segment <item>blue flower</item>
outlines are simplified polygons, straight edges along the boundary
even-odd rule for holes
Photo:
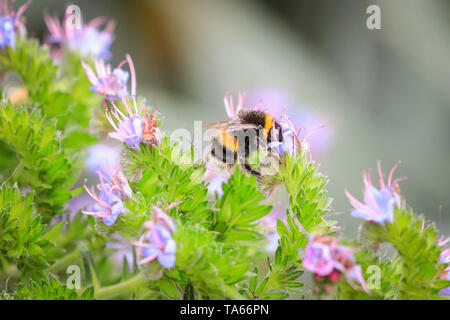
[[[157,225],[148,232],[147,236],[151,246],[142,249],[142,258],[146,259],[149,258],[156,257],[159,262],[163,267],[168,268],[172,268],[175,264],[176,258],[175,254],[176,250],[176,243],[173,239],[170,232],[162,225]]]
[[[3,48],[7,46],[13,47],[14,49],[16,41],[16,37],[14,25],[14,19],[11,17],[3,17],[1,18],[0,19],[0,47]]]

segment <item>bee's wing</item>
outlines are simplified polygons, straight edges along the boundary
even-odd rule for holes
[[[230,133],[232,132],[245,130],[252,129],[258,129],[260,128],[256,125],[251,123],[244,123],[239,119],[235,119],[237,120],[232,120],[226,121],[216,122],[204,125],[205,130],[206,129],[215,129],[219,131],[220,132],[226,132]]]
[[[205,129],[216,129],[220,130],[222,129],[224,130],[229,122],[232,122],[230,121],[222,121],[218,122],[210,123],[203,125],[204,130]]]

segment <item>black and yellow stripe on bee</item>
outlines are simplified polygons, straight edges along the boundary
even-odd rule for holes
[[[217,136],[223,146],[233,151],[237,151],[238,147],[238,142],[235,136],[234,136],[227,132],[221,132],[223,133],[219,133],[218,136]]]
[[[214,137],[213,142],[211,153],[213,156],[219,159],[223,162],[227,164],[235,164],[237,160],[237,156],[238,142],[235,136],[227,132],[221,132]]]
[[[264,138],[267,138],[269,133],[273,126],[273,118],[270,114],[266,113],[265,116],[265,121],[264,128],[263,132]]]
[[[278,130],[277,136],[279,140],[281,137],[281,128],[277,121],[275,121],[273,117],[268,113],[262,111],[256,110],[245,110],[239,114],[239,119],[245,123],[250,124],[254,124],[255,126],[260,128],[262,136],[265,139],[270,143],[272,138],[271,135],[273,129]]]

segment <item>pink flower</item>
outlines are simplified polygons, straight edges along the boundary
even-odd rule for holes
[[[307,245],[302,263],[306,269],[321,277],[328,276],[332,282],[337,281],[338,278],[336,272],[342,273],[346,278],[349,284],[356,289],[358,289],[354,281],[359,282],[362,288],[370,295],[370,292],[364,279],[362,273],[361,266],[356,263],[354,256],[354,249],[339,244],[338,239],[327,236],[312,235]]]
[[[129,76],[128,72],[121,69],[122,66],[127,63],[130,69],[131,75],[131,95],[136,96],[136,75],[133,62],[130,56],[126,54],[126,60],[122,61],[117,68],[111,71],[111,66],[105,63],[104,59],[94,59],[95,64],[96,74],[88,64],[83,61],[82,65],[89,79],[93,85],[91,88],[95,94],[103,96],[108,100],[112,102],[116,100],[121,100],[125,98],[129,95],[127,84]]]
[[[392,168],[389,174],[387,185],[384,183],[383,174],[381,169],[380,162],[378,162],[379,183],[380,189],[376,189],[373,184],[370,175],[370,171],[363,173],[363,179],[365,187],[364,194],[364,203],[362,203],[353,197],[349,192],[345,191],[346,194],[350,201],[350,202],[355,209],[352,211],[351,215],[355,217],[362,218],[368,221],[375,222],[382,224],[386,221],[393,222],[394,210],[395,206],[401,207],[400,189],[398,183],[399,182],[405,180],[405,177],[402,178],[392,179],[394,171],[398,167],[399,162]]]
[[[307,246],[305,250],[305,255],[303,261],[303,266],[310,271],[320,276],[326,276],[330,274],[334,269],[334,262],[332,259],[329,246],[318,242],[310,242]]]

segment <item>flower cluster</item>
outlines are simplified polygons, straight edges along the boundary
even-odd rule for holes
[[[101,218],[106,225],[110,225],[114,224],[120,214],[127,212],[123,200],[132,196],[132,192],[126,179],[122,172],[122,168],[117,166],[113,171],[108,165],[108,177],[103,174],[101,170],[97,171],[100,181],[100,182],[97,186],[99,193],[98,195],[93,188],[90,189],[85,186],[86,191],[96,202],[94,206],[88,211],[82,211],[86,214]]]
[[[0,48],[4,48],[7,46],[14,48],[16,43],[16,36],[18,33],[21,37],[26,33],[25,24],[21,21],[21,17],[25,10],[29,7],[29,3],[26,3],[23,5],[15,12],[13,8],[13,4],[9,5],[8,0],[0,0]]]
[[[151,220],[144,222],[144,228],[148,230],[140,237],[138,241],[133,244],[136,246],[136,255],[139,259],[139,264],[146,264],[151,262],[156,259],[165,268],[171,268],[175,265],[176,259],[176,243],[172,236],[172,235],[175,230],[175,226],[173,220],[165,212],[175,205],[173,204],[163,210],[157,206],[154,206],[151,211]]]
[[[158,120],[159,114],[155,111],[148,113],[145,109],[142,103],[138,106],[135,98],[123,99],[122,102],[126,110],[127,116],[114,104],[112,109],[106,112],[107,119],[115,130],[114,132],[109,133],[109,136],[120,141],[124,142],[128,145],[137,149],[141,142],[151,145],[159,146],[162,139],[162,135],[160,130],[158,127]]]
[[[75,17],[70,13],[66,13],[62,26],[57,17],[53,17],[48,14],[44,14],[44,19],[48,28],[50,35],[47,40],[50,45],[58,45],[63,48],[78,52],[82,55],[85,56],[89,55],[100,59],[102,58],[109,59],[111,55],[110,51],[110,47],[113,41],[113,32],[115,28],[115,22],[111,21],[107,22],[104,17],[97,17],[85,25],[77,26],[74,22]],[[53,52],[53,57],[60,57],[61,53],[59,49]],[[106,26],[102,31],[97,28],[106,23]]]
[[[96,72],[94,72],[90,66],[86,62],[82,62],[83,67],[90,81],[93,85],[91,88],[96,95],[104,96],[106,100],[112,102],[126,98],[129,94],[127,84],[130,74],[121,68],[124,64],[128,64],[131,74],[131,95],[136,96],[136,77],[134,65],[131,58],[128,54],[125,60],[120,63],[118,67],[112,70],[110,65],[105,63],[103,59],[94,59]]]
[[[362,275],[361,266],[356,263],[354,256],[354,249],[339,244],[338,239],[327,236],[312,235],[305,250],[305,254],[302,263],[306,269],[316,274],[317,278],[327,277],[333,282],[337,281],[342,273],[345,276],[349,284],[356,289],[355,280],[360,283],[363,289],[369,294],[371,294]]]
[[[377,163],[378,169],[380,190],[376,189],[373,184],[370,175],[371,171],[363,173],[363,179],[365,187],[364,192],[364,203],[362,203],[352,196],[349,192],[345,191],[346,194],[350,201],[350,202],[355,209],[352,211],[351,215],[358,218],[362,218],[368,221],[375,222],[382,224],[386,221],[393,222],[394,208],[396,206],[400,207],[401,205],[400,189],[398,183],[406,179],[406,177],[399,178],[392,180],[394,171],[398,167],[399,162],[392,168],[389,174],[387,184],[385,184],[381,167],[380,162]]]

